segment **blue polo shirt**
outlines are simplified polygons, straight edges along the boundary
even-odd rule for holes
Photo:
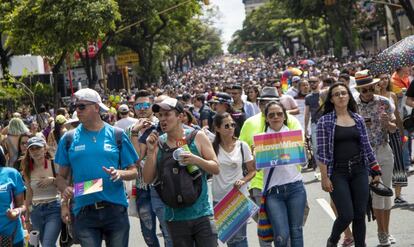
[[[17,196],[24,192],[26,189],[24,185],[22,177],[16,169],[7,167],[0,167],[0,235],[11,236],[16,228],[17,223],[17,228],[15,237],[13,243],[15,244],[23,241],[23,230],[20,218],[16,220],[12,221],[6,216],[6,211],[11,208],[12,203],[12,199],[11,195]]]
[[[101,168],[103,166],[108,168],[112,166],[118,169],[119,156],[119,152],[116,141],[114,127],[105,123],[104,127],[100,131],[93,132],[86,130],[81,123],[75,130],[72,142],[67,152],[66,143],[66,133],[61,139],[59,143],[55,158],[56,163],[63,167],[68,167],[72,169],[73,175],[73,182],[76,183],[102,178],[103,180],[103,191],[91,194],[75,197],[73,211],[76,216],[82,207],[93,204],[96,202],[105,201],[121,205],[128,207],[127,199],[122,181],[114,182],[110,180],[110,176]],[[138,161],[138,156],[133,146],[125,132],[122,135],[121,166],[121,170],[134,165]],[[96,137],[96,142],[93,141]]]

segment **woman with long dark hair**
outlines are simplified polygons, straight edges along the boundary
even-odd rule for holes
[[[249,196],[247,184],[255,175],[255,164],[253,156],[246,142],[238,140],[234,135],[236,124],[229,113],[222,113],[216,115],[213,120],[213,123],[216,134],[213,144],[214,149],[218,159],[220,170],[219,174],[213,176],[212,187],[213,203],[216,204],[229,192],[235,187],[239,189],[244,195]],[[248,246],[246,233],[247,229],[247,224],[244,224],[240,229],[227,243],[228,247]],[[247,170],[247,174],[243,176],[243,162]]]
[[[49,147],[49,152],[53,159],[60,139],[67,130],[65,126],[65,125],[67,121],[66,117],[62,115],[57,115],[54,122],[55,122],[54,127],[51,131],[47,139],[47,143]]]
[[[56,242],[61,229],[61,221],[60,212],[61,208],[59,200],[59,196],[56,184],[56,172],[57,170],[52,160],[48,158],[46,141],[41,137],[36,136],[28,139],[28,149],[22,161],[23,175],[27,189],[25,205],[29,209],[26,214],[26,226],[28,230],[36,230],[40,232],[40,236],[39,239],[42,246],[56,246]]]
[[[264,179],[265,183],[264,187],[268,189],[262,193],[266,196],[266,209],[273,231],[275,246],[282,247],[304,247],[303,236],[303,221],[307,198],[306,191],[303,182],[303,178],[297,165],[283,165],[264,169]],[[288,116],[284,107],[280,102],[272,101],[266,105],[264,112],[266,123],[265,133],[276,133],[290,130],[287,126]]]
[[[355,247],[360,247],[365,246],[365,238],[366,230],[365,219],[366,207],[368,202],[369,194],[368,169],[375,182],[379,180],[381,172],[373,150],[368,139],[367,133],[363,118],[357,114],[357,105],[348,87],[343,83],[335,83],[329,88],[324,105],[323,115],[319,120],[317,126],[317,158],[320,163],[322,189],[329,193],[337,209],[338,216],[335,221],[329,238],[327,242],[327,247],[337,246],[341,234],[348,226],[352,221],[353,235],[355,243]]]
[[[260,113],[260,109],[258,99],[260,97],[260,93],[259,88],[257,85],[252,85],[248,87],[246,91],[247,93],[247,101],[251,102],[253,104],[254,108],[254,113],[255,115],[259,113]]]

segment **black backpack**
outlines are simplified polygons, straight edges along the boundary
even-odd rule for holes
[[[202,176],[200,176],[201,170],[197,170],[199,174],[194,174],[192,175],[187,171],[186,166],[180,166],[178,162],[173,157],[173,152],[178,148],[169,148],[166,143],[159,141],[159,150],[157,160],[157,177],[154,186],[162,201],[171,208],[184,208],[193,205],[200,196],[202,189]],[[193,143],[198,130],[193,130],[190,134],[186,135],[186,140],[188,147]]]

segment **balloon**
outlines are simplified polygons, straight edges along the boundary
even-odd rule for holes
[[[114,95],[110,95],[109,97],[109,101],[114,101],[115,98]]]

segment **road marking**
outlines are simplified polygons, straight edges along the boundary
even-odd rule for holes
[[[320,198],[316,199],[316,200],[325,212],[329,215],[332,220],[335,220],[336,218],[336,217],[330,205],[326,200],[322,198]]]

